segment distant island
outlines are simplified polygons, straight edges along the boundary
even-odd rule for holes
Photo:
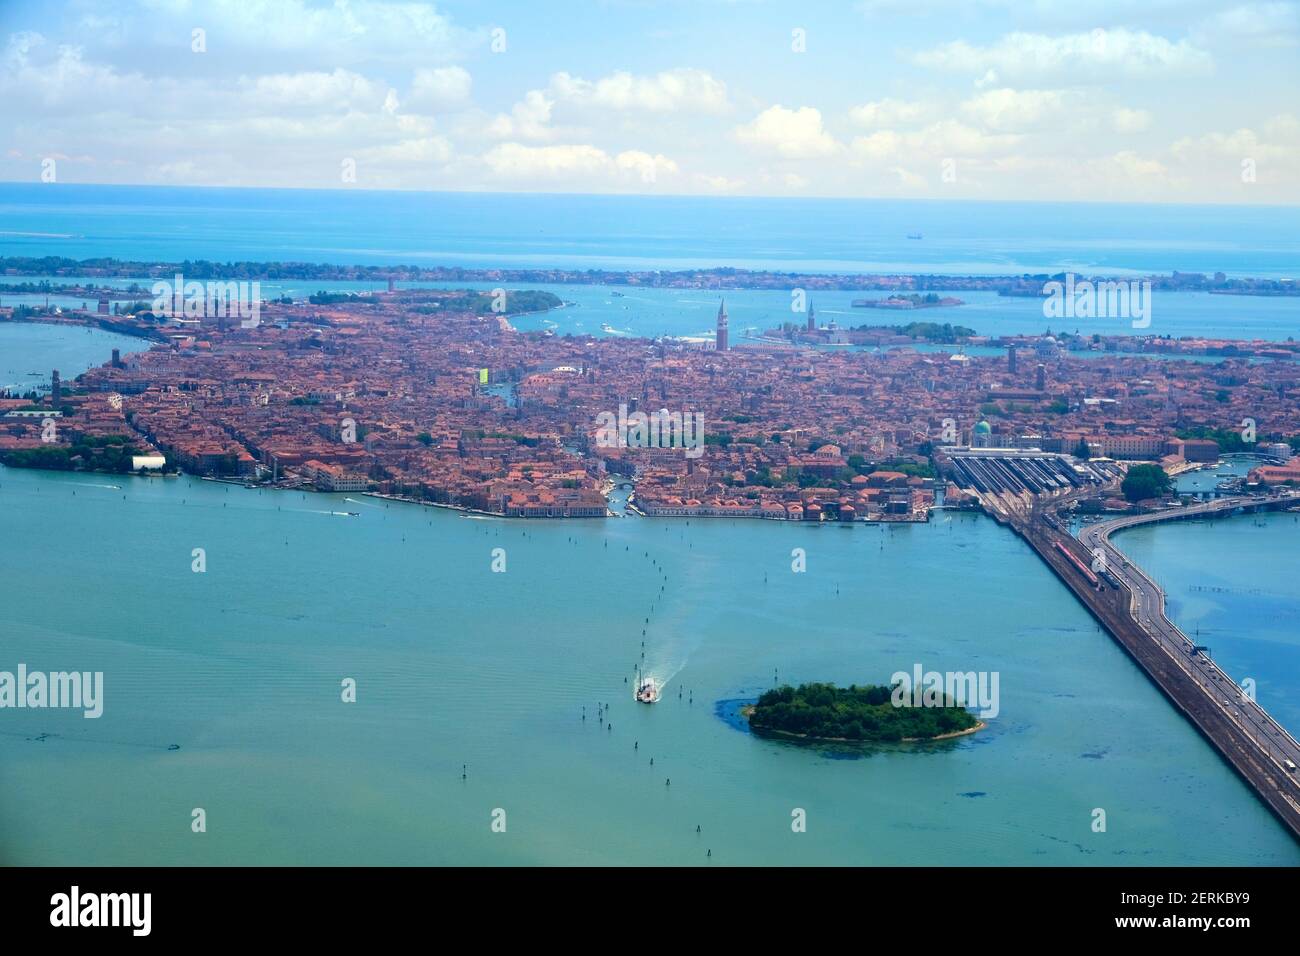
[[[901,742],[945,739],[974,732],[984,726],[973,714],[946,698],[943,707],[893,706],[893,687],[883,685],[838,687],[828,683],[807,683],[795,687],[787,685],[765,692],[752,707],[743,709],[755,733],[837,742]]]
[[[835,323],[810,329],[803,325],[788,322],[777,328],[766,330],[760,338],[768,340],[778,340],[807,345],[831,344],[871,346],[910,344],[921,341],[930,344],[963,344],[977,335],[976,330],[962,326],[945,323],[913,321],[902,325],[878,325],[864,324],[848,328],[841,328]]]
[[[187,280],[227,279],[252,280],[407,282],[487,282],[597,285],[708,290],[746,289],[875,290],[904,294],[921,291],[993,291],[1006,296],[1042,297],[1047,281],[1063,281],[1066,273],[1005,275],[951,275],[916,273],[808,273],[753,270],[724,267],[676,270],[622,270],[543,268],[521,269],[491,269],[405,264],[383,265],[345,265],[321,263],[188,260],[177,262],[126,260],[106,257],[77,260],[60,256],[0,256],[0,276],[71,277],[78,279],[117,278],[144,280],[183,274]],[[1229,277],[1220,271],[1210,275],[1174,271],[1171,275],[1130,276],[1076,275],[1076,280],[1148,279],[1157,290],[1206,291],[1237,295],[1300,296],[1300,283],[1293,279]],[[12,291],[31,291],[24,283]]]
[[[851,305],[856,308],[867,308],[905,310],[962,306],[965,302],[958,298],[947,296],[942,297],[932,292],[924,295],[917,293],[906,295],[892,295],[886,298],[874,300],[862,299],[853,299]]]
[[[941,344],[957,344],[963,340],[970,339],[977,334],[975,329],[948,323],[912,322],[899,326],[886,327],[888,331],[913,338]],[[853,331],[872,332],[882,327],[858,326]]]
[[[455,307],[482,316],[499,315],[520,315],[546,311],[564,306],[565,302],[553,293],[535,290],[501,290],[504,294],[498,297],[491,292],[447,289],[443,290],[402,290],[402,300],[411,302],[411,312],[418,314],[434,314],[443,307],[442,301],[433,301],[430,296],[455,302]],[[361,304],[378,304],[386,301],[371,293],[359,293],[318,291],[308,297],[308,303],[315,305]],[[421,306],[415,302],[425,302]]]

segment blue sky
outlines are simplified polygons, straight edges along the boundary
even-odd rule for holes
[[[870,0],[835,2],[549,0],[529,3],[269,0],[85,2],[0,2],[0,180],[196,185],[684,194],[1271,203],[1300,203],[1300,2],[978,0]]]

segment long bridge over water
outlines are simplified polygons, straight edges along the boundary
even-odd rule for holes
[[[1300,840],[1300,743],[1200,648],[1166,616],[1164,592],[1158,584],[1110,541],[1111,534],[1127,528],[1167,520],[1202,518],[1247,511],[1286,508],[1300,504],[1300,495],[1283,494],[1222,499],[1149,514],[1125,516],[1084,526],[1076,539],[1049,510],[1077,496],[1073,494],[1034,502],[1028,508],[1003,511],[999,517],[1023,537],[1171,701],[1251,787],[1296,837]]]

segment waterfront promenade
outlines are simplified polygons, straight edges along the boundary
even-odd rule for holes
[[[1230,514],[1243,509],[1279,508],[1300,501],[1295,495],[1279,494],[1266,497],[1223,499],[1173,510],[1117,518],[1085,526],[1076,539],[1063,530],[1061,523],[1038,508],[1011,516],[1009,521],[1105,628],[1295,835],[1300,840],[1300,781],[1295,767],[1300,766],[1300,744],[1208,657],[1207,652],[1184,634],[1165,614],[1165,594],[1158,584],[1110,541],[1110,535],[1124,528],[1161,521]],[[1105,563],[1096,562],[1099,553]]]

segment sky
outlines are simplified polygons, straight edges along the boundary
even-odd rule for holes
[[[392,0],[98,0],[0,0],[0,181],[311,188],[1282,204],[1300,204],[1300,1],[1116,0],[772,0],[554,0],[417,3]]]

